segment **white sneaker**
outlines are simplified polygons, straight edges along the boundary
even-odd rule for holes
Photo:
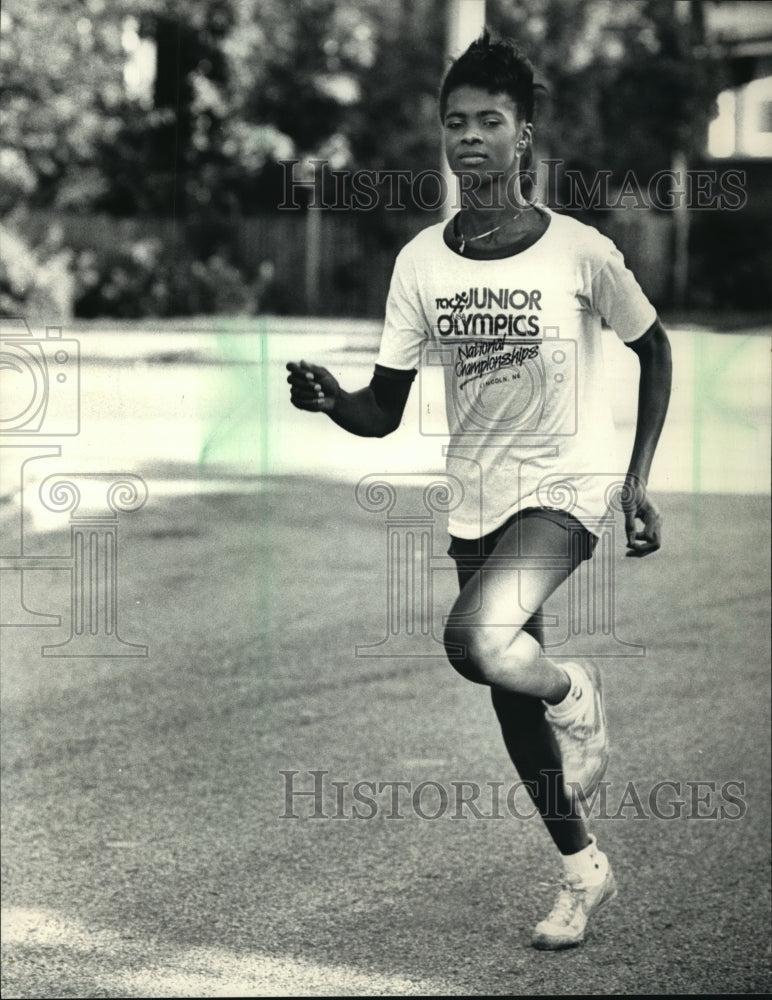
[[[547,710],[547,716],[553,728],[561,753],[564,784],[569,797],[577,796],[582,802],[590,798],[605,773],[609,757],[608,737],[602,697],[602,689],[600,673],[595,665],[589,661],[585,664],[571,663],[571,667],[587,679],[583,685],[581,697],[569,711],[557,712],[550,705]]]
[[[577,875],[564,875],[555,905],[549,915],[536,925],[532,940],[533,947],[542,950],[558,950],[579,945],[584,942],[588,918],[616,896],[617,890],[615,879],[606,855],[598,851],[596,856],[606,870],[601,882],[589,884]]]

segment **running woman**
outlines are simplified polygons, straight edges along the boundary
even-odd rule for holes
[[[396,431],[421,360],[442,358],[450,438],[446,469],[463,484],[463,501],[449,517],[450,554],[456,562],[460,593],[446,621],[445,644],[450,664],[467,679],[488,686],[507,750],[562,858],[560,889],[553,909],[533,930],[534,947],[559,950],[583,942],[589,917],[617,893],[609,860],[588,832],[578,806],[597,788],[609,756],[599,672],[593,662],[558,662],[546,656],[542,605],[584,560],[591,558],[609,508],[613,482],[620,483],[629,556],[646,556],[661,547],[661,515],[645,488],[670,396],[671,366],[669,340],[656,314],[614,244],[591,227],[524,198],[522,178],[531,160],[535,89],[532,67],[508,41],[493,41],[487,32],[450,66],[440,90],[439,108],[447,159],[462,188],[461,210],[448,222],[427,227],[398,253],[391,282],[379,355],[370,385],[349,394],[326,369],[303,361],[288,364],[292,404],[303,410],[326,413],[337,425],[356,435],[380,437]],[[602,362],[602,322],[639,356],[640,372],[636,433],[625,475],[613,459],[615,438]]]

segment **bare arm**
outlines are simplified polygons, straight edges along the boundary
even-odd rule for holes
[[[391,433],[399,427],[412,383],[413,373],[405,373],[405,377],[389,377],[376,371],[369,385],[353,392],[346,392],[327,369],[302,361],[298,363],[290,362],[286,366],[290,374],[287,380],[291,387],[291,401],[295,407],[312,412],[324,412],[340,427],[353,434],[366,437],[383,437]]]
[[[667,411],[671,392],[672,366],[669,339],[658,319],[647,332],[638,340],[628,345],[638,356],[640,364],[636,433],[627,474],[624,504],[628,554],[632,556],[645,556],[661,547],[661,515],[646,491],[652,463]],[[643,522],[643,531],[637,531],[636,518]]]

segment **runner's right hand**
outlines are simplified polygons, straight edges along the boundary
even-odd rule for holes
[[[286,367],[290,374],[287,380],[291,387],[291,402],[297,408],[314,412],[331,412],[340,392],[339,384],[332,374],[325,368],[300,361],[299,363],[289,362]]]

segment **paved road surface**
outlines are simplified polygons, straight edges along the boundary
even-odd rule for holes
[[[26,571],[23,595],[5,586],[4,606],[21,596],[27,609],[63,617],[63,626],[3,628],[3,972],[6,997],[686,994],[763,992],[769,989],[769,805],[768,504],[764,496],[664,491],[667,548],[642,563],[615,556],[615,637],[646,654],[602,658],[615,749],[605,803],[597,803],[592,826],[613,860],[622,891],[582,949],[561,955],[537,954],[527,944],[529,929],[551,903],[554,859],[539,822],[520,817],[522,799],[505,800],[514,782],[484,691],[455,676],[424,636],[411,657],[355,655],[385,637],[387,622],[385,515],[363,509],[353,497],[354,469],[336,478],[257,474],[285,449],[263,438],[238,477],[213,461],[203,481],[195,452],[212,427],[187,442],[146,432],[184,426],[175,364],[111,365],[117,421],[146,421],[140,438],[113,437],[112,463],[106,467],[104,422],[62,446],[62,456],[35,460],[47,470],[138,471],[151,487],[145,506],[118,518],[118,630],[123,641],[148,645],[148,657],[43,657],[40,646],[66,640],[71,604],[69,568]],[[20,525],[15,496],[3,509],[3,553],[23,553],[54,558],[69,552],[70,518],[29,501]],[[453,592],[439,514],[434,522],[432,621],[437,628]],[[210,380],[241,380],[237,364],[203,374],[198,415],[218,413]],[[87,390],[88,365],[82,378],[92,422],[109,394],[104,383]],[[761,413],[755,433],[763,437],[766,418],[749,391],[743,412]],[[421,492],[412,484],[403,497],[410,510],[421,510]],[[301,457],[314,472],[317,437]],[[562,603],[554,602],[558,636],[566,620]],[[478,787],[477,810],[459,800]]]

